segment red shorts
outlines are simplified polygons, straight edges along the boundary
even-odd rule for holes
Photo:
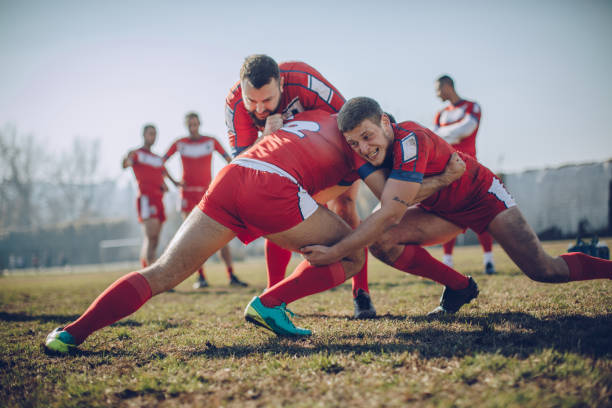
[[[180,211],[185,213],[189,213],[192,209],[198,205],[206,191],[206,187],[189,187],[181,189],[181,206]]]
[[[215,178],[198,206],[203,212],[221,224],[235,232],[240,240],[246,244],[259,237],[287,230],[299,224],[315,212],[319,206],[310,195],[289,175],[281,169],[268,163],[250,159],[237,159],[222,169]]]
[[[419,204],[422,209],[435,214],[465,229],[469,228],[480,234],[487,230],[489,224],[497,215],[507,209],[516,205],[514,200],[505,188],[501,180],[486,167],[480,165],[467,177],[463,177]]]
[[[162,195],[140,195],[137,199],[138,218],[140,223],[144,220],[155,218],[159,219],[162,224],[166,219],[165,214]]]

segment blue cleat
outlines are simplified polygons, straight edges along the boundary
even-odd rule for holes
[[[279,336],[308,336],[312,333],[310,330],[297,327],[292,323],[287,314],[294,316],[294,313],[287,309],[285,303],[275,307],[265,307],[261,302],[258,296],[255,296],[246,307],[244,312],[245,320],[249,322],[269,330]]]
[[[62,354],[66,354],[70,352],[76,348],[76,343],[72,335],[63,329],[63,327],[58,327],[48,334],[44,345],[47,350],[53,352]]]

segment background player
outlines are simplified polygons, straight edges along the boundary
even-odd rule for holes
[[[488,230],[519,268],[530,278],[539,282],[556,283],[594,279],[612,279],[612,262],[579,253],[570,253],[554,258],[545,253],[538,238],[526,221],[512,198],[498,178],[493,173],[470,156],[460,153],[466,164],[466,171],[459,179],[422,202],[417,206],[413,206],[419,193],[423,177],[440,171],[454,150],[449,144],[432,132],[413,122],[406,122],[392,125],[375,100],[362,97],[349,100],[338,115],[338,124],[348,143],[359,156],[370,164],[373,174],[364,180],[369,184],[376,177],[384,179],[382,167],[391,165],[388,179],[378,195],[381,201],[381,208],[373,213],[354,231],[332,247],[314,246],[303,248],[306,257],[313,265],[326,265],[364,245],[369,245],[373,255],[390,265],[400,270],[434,279],[440,277],[448,281],[439,306],[431,313],[453,313],[478,295],[478,289],[473,279],[462,275],[430,256],[420,245],[429,245],[444,242],[467,227],[477,232]]]
[[[143,127],[143,135],[144,143],[142,147],[129,152],[122,162],[123,168],[132,167],[138,186],[137,208],[139,222],[143,225],[144,238],[140,256],[141,263],[144,268],[154,262],[162,225],[166,218],[163,203],[163,195],[167,188],[163,180],[166,175],[175,185],[177,184],[168,174],[163,164],[163,159],[150,150],[156,140],[157,131],[153,125],[148,124]]]
[[[331,245],[352,230],[339,216],[315,202],[312,195],[316,193],[333,197],[343,189],[337,186],[341,180],[354,177],[354,165],[351,151],[338,130],[335,118],[325,111],[305,112],[273,134],[264,137],[262,141],[221,170],[207,191],[198,208],[191,212],[160,259],[151,266],[120,278],[108,287],[77,320],[63,328],[57,328],[47,336],[45,346],[52,351],[65,353],[84,341],[90,334],[136,311],[153,296],[172,288],[185,279],[219,249],[237,235],[245,244],[263,235],[279,245],[294,250],[309,244],[318,243]],[[362,270],[365,252],[359,248],[331,266],[314,267],[306,261],[302,262],[291,275],[268,290],[261,298],[263,302],[274,302],[277,296],[290,297],[296,294],[313,294],[337,285]],[[247,309],[249,318],[278,334],[291,335],[309,335],[310,331],[295,327],[287,317],[285,304],[267,308],[255,297]],[[425,179],[421,194],[432,193],[461,175],[462,171]]]
[[[265,136],[281,128],[283,122],[300,112],[318,109],[331,113],[337,113],[345,101],[344,97],[316,70],[304,62],[285,62],[278,64],[271,57],[264,55],[251,55],[245,59],[240,71],[240,79],[231,90],[226,100],[226,122],[232,153],[234,157],[257,141],[259,132]],[[353,277],[352,288],[354,302],[354,317],[359,318],[375,317],[376,312],[370,298],[367,279],[367,249],[366,261],[362,272]],[[268,288],[283,279],[291,256],[290,252],[266,240],[265,251],[268,271]],[[356,199],[358,191],[358,182],[354,182],[346,192],[328,203],[328,208],[342,217],[352,228],[356,228],[360,221],[356,209]]]
[[[199,134],[200,121],[197,113],[191,112],[185,115],[185,124],[189,131],[189,136],[178,139],[172,144],[164,156],[165,161],[178,151],[180,155],[183,172],[180,184],[181,202],[181,213],[184,220],[189,213],[198,203],[206,191],[211,181],[212,154],[215,150],[229,163],[232,159],[214,137]],[[233,272],[232,261],[229,246],[224,246],[220,251],[221,257],[225,263],[230,285],[247,286],[247,284],[239,280]],[[198,268],[198,278],[194,285],[194,289],[208,287],[205,277],[203,265]]]
[[[449,101],[448,105],[435,115],[433,131],[458,150],[476,158],[476,137],[479,127],[481,115],[481,109],[478,103],[460,98],[456,92],[452,78],[446,75],[437,78],[436,85],[437,96],[443,101]],[[485,231],[477,236],[484,251],[485,274],[495,274],[492,250],[493,240],[489,232]],[[443,262],[453,268],[452,252],[456,242],[456,236],[443,244]]]

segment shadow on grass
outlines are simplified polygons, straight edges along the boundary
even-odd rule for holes
[[[429,322],[433,324],[413,330],[388,334],[382,333],[374,339],[371,335],[359,332],[331,337],[329,341],[323,338],[297,339],[294,340],[272,337],[267,345],[217,345],[209,344],[205,350],[186,352],[188,357],[204,356],[210,358],[242,357],[255,353],[278,353],[300,356],[307,356],[318,353],[351,353],[360,354],[368,352],[373,354],[415,352],[425,359],[437,358],[462,357],[479,353],[488,353],[523,358],[546,349],[551,349],[561,352],[568,352],[595,358],[612,356],[612,315],[593,317],[578,315],[544,318],[537,318],[525,313],[494,313],[476,317],[453,317],[431,320],[424,317],[408,317],[408,319],[420,323]],[[439,326],[444,322],[467,324],[469,329],[456,328],[448,329]],[[496,330],[494,324],[502,324],[508,327],[502,330]]]
[[[25,313],[12,313],[0,312],[0,321],[11,322],[21,322],[38,321],[42,323],[54,322],[61,324],[74,321],[80,317],[80,315],[71,315],[49,314],[38,314],[34,315]],[[118,326],[137,327],[142,326],[142,323],[131,320],[126,320],[114,323],[114,326]]]

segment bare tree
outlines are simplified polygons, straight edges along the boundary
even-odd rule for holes
[[[15,125],[6,125],[0,132],[0,183],[1,187],[0,194],[1,223],[2,228],[14,227],[21,228],[29,228],[37,222],[39,216],[35,210],[33,200],[35,187],[34,183],[39,169],[44,161],[44,153],[41,146],[37,144],[33,135],[18,135]]]

